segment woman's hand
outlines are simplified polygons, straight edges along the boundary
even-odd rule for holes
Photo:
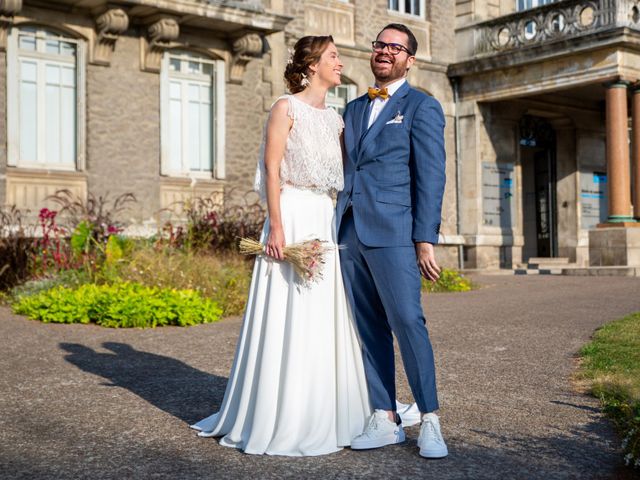
[[[283,229],[281,226],[271,226],[270,231],[265,247],[265,254],[277,260],[284,260],[284,255],[283,250],[285,246],[285,241]]]

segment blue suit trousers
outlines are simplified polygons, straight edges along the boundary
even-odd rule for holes
[[[358,238],[351,209],[349,208],[342,219],[338,242],[346,247],[340,252],[343,277],[348,298],[352,306],[356,325],[362,345],[363,361],[368,384],[371,407],[375,409],[396,410],[395,362],[393,336],[397,339],[409,384],[416,402],[421,412],[426,413],[438,410],[434,358],[421,303],[421,276],[417,265],[415,249],[411,246],[387,247],[367,247]]]

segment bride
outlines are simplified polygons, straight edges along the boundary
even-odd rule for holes
[[[326,254],[322,278],[307,285],[302,284],[290,264],[282,261],[284,245],[317,238],[336,246],[334,209],[331,193],[343,188],[342,157],[340,138],[343,127],[342,119],[335,111],[325,106],[325,97],[328,89],[340,84],[342,64],[331,36],[307,36],[298,41],[285,72],[285,80],[292,95],[284,95],[272,107],[267,124],[263,157],[256,176],[257,187],[266,195],[268,214],[261,240],[266,246],[266,257],[258,256],[255,262],[249,296],[233,365],[220,411],[192,426],[203,437],[221,437],[220,444],[241,449],[247,453],[298,456],[320,455],[338,451],[362,431],[370,410],[360,348],[346,301],[337,251],[333,249]]]
[[[265,133],[265,139],[256,177],[256,188],[267,201],[268,215],[261,238],[267,254],[256,258],[244,319],[229,380],[220,410],[191,426],[202,437],[221,437],[220,445],[242,449],[245,453],[296,456],[314,456],[338,451],[361,433],[371,413],[360,347],[345,295],[336,243],[335,214],[331,194],[343,188],[343,168],[340,136],[344,125],[340,116],[324,104],[328,89],[340,84],[342,64],[332,36],[306,36],[297,42],[284,74],[290,94],[282,97],[272,106]],[[317,238],[335,247],[326,254],[321,278],[309,284],[303,284],[289,263],[282,261],[284,245]],[[419,421],[418,407],[397,403],[405,426]]]

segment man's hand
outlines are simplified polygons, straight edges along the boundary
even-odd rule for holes
[[[433,244],[426,242],[419,242],[415,244],[417,262],[422,275],[426,279],[434,282],[438,280],[441,269],[436,262],[434,248]]]

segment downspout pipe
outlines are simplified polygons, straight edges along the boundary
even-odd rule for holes
[[[458,236],[462,236],[461,227],[461,206],[460,202],[461,180],[461,172],[460,163],[461,155],[459,113],[459,82],[457,77],[452,77],[451,80],[453,90],[454,112],[454,126],[455,152],[456,198],[456,231]],[[458,268],[463,271],[464,268],[464,259],[463,244],[458,244]]]

